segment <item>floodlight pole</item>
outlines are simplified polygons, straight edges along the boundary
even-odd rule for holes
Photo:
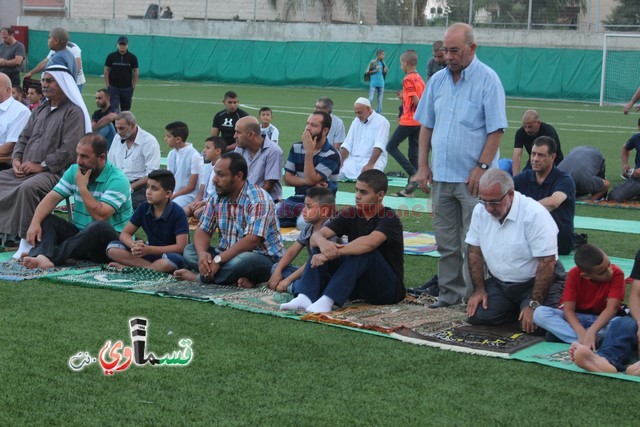
[[[207,22],[208,22],[208,0],[205,0],[205,10],[204,21]]]
[[[415,19],[415,14],[416,0],[412,0],[412,14],[411,25],[413,28]]]
[[[112,3],[112,18],[115,19],[115,16],[116,4],[115,0],[113,0]]]
[[[528,17],[527,30],[531,30],[532,16],[532,1],[534,0],[529,0],[528,11]]]
[[[469,13],[468,24],[471,25],[472,25],[473,21],[472,22],[473,14],[473,0],[470,0],[469,3]]]

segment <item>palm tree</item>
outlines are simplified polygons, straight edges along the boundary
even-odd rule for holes
[[[305,4],[314,5],[317,1],[321,4],[322,10],[322,23],[332,23],[332,17],[333,9],[337,1],[335,0],[282,0],[283,4],[283,17],[284,21],[289,21],[289,19],[295,15],[299,8]],[[348,12],[354,17],[358,17],[358,6],[359,2],[364,0],[341,0],[345,6]],[[278,6],[278,0],[268,0],[269,4],[276,10]]]

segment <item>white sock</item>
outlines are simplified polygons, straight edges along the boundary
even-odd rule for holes
[[[28,253],[33,248],[25,239],[21,239],[19,247],[16,252],[12,257],[12,258],[16,259],[20,259],[22,253]]]
[[[311,305],[311,301],[306,295],[302,294],[298,294],[294,299],[289,302],[280,305],[280,309],[285,311],[292,310],[296,311],[299,310],[304,310]]]
[[[333,311],[332,310],[334,302],[330,297],[324,295],[312,304],[307,307],[305,311],[312,313],[321,313]]]

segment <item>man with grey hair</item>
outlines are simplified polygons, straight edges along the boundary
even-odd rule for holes
[[[12,152],[12,169],[0,172],[0,233],[16,235],[24,239],[37,204],[56,184],[67,167],[76,160],[76,145],[84,134],[92,130],[88,112],[73,77],[65,66],[53,66],[44,70],[42,78],[42,92],[48,99],[33,111]],[[21,246],[17,254],[31,248]]]
[[[420,130],[419,169],[415,180],[423,191],[428,191],[427,185],[432,182],[432,195],[434,215],[433,224],[440,257],[438,264],[439,298],[430,308],[436,308],[458,303],[466,298],[471,289],[463,241],[469,227],[472,212],[477,203],[478,182],[487,169],[498,166],[499,148],[504,129],[508,127],[504,89],[497,74],[475,57],[476,46],[472,26],[457,22],[446,30],[443,40],[443,50],[447,64],[446,68],[432,77],[420,101],[414,117],[422,125]],[[428,159],[431,152],[431,165]]]
[[[468,322],[475,325],[494,325],[519,320],[523,331],[530,333],[536,329],[533,319],[534,310],[541,305],[556,307],[562,294],[566,275],[563,266],[558,260],[558,250],[556,236],[558,229],[550,214],[540,203],[515,191],[513,180],[506,172],[499,169],[490,169],[479,179],[479,204],[474,208],[470,225],[465,241],[468,246],[469,268],[474,290],[467,304]],[[486,264],[488,275],[484,273]]]
[[[338,150],[345,139],[345,127],[343,121],[337,116],[332,113],[334,104],[330,98],[326,97],[320,97],[316,102],[315,107],[316,111],[322,111],[330,115],[331,119],[331,127],[326,137],[327,141],[331,144]]]
[[[247,180],[266,191],[277,205],[282,198],[282,187],[280,182],[283,164],[283,154],[282,150],[278,145],[267,138],[262,138],[259,121],[254,117],[250,116],[239,118],[235,125],[235,132],[234,137],[237,145],[234,151],[240,154],[246,160],[248,167],[248,171]]]
[[[118,169],[122,170],[130,182],[132,193],[132,204],[134,211],[139,204],[146,200],[146,191],[147,177],[150,172],[159,168],[161,155],[159,143],[155,137],[138,126],[134,114],[129,111],[123,111],[116,115],[115,126],[117,134],[113,139],[107,158]]]
[[[372,109],[370,102],[367,98],[361,97],[354,102],[354,112],[356,116],[351,125],[345,140],[340,149],[342,164],[339,175],[340,179],[356,180],[359,175],[366,170],[375,169],[384,171],[387,161],[386,143],[388,139],[390,124],[386,118]]]
[[[0,35],[2,39],[2,43],[0,43],[0,72],[4,73],[9,76],[13,86],[20,86],[20,73],[23,62],[26,56],[26,51],[24,45],[15,39],[13,29],[10,27],[4,27],[0,29]]]
[[[5,73],[0,73],[0,156],[5,157],[11,156],[14,146],[29,118],[31,113],[28,107],[12,98],[11,93],[12,86],[10,78]],[[0,163],[0,169],[6,169],[10,167],[7,163]]]

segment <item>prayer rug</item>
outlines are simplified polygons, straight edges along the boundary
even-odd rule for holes
[[[624,233],[631,234],[640,234],[640,222],[636,221],[601,218],[588,217],[574,216],[574,228],[579,229],[587,229],[603,231]]]
[[[269,289],[265,287],[260,288],[244,289],[238,292],[229,293],[214,299],[213,302],[217,305],[226,306],[252,312],[273,315],[279,317],[283,317],[299,319],[301,317],[297,313],[284,311],[279,310],[280,304],[285,303],[291,300],[291,296],[285,293],[281,294]]]
[[[610,261],[614,264],[621,268],[625,274],[625,277],[629,277],[631,273],[633,267],[634,261],[633,259],[629,259],[614,257],[609,257]],[[575,266],[574,253],[569,255],[563,255],[559,256],[560,261],[562,262],[564,267],[567,272]]]
[[[522,332],[518,323],[495,326],[476,326],[467,324],[446,328],[439,331],[428,330],[424,332],[423,328],[407,329],[396,331],[396,335],[400,335],[399,339],[417,344],[432,346],[453,351],[505,358],[518,351],[542,341],[542,337],[535,336]],[[432,310],[439,311],[443,309]]]
[[[640,382],[640,377],[629,375],[620,372],[616,374],[606,373],[596,373],[587,371],[577,366],[571,361],[569,351],[569,344],[559,343],[542,342],[522,350],[510,356],[510,359],[540,364],[570,371],[601,376],[637,382]]]
[[[295,227],[280,227],[280,232],[285,242],[295,242],[300,234],[300,230],[299,230]]]
[[[32,269],[26,268],[21,262],[13,261],[0,262],[0,280],[15,281],[20,281],[38,278],[53,277],[60,275],[69,275],[85,273],[90,270],[95,270],[98,266],[92,263],[83,261],[71,262],[67,265],[48,269],[42,269],[38,268]]]
[[[577,200],[575,204],[590,206],[606,207],[610,208],[631,209],[640,209],[640,201],[636,200],[629,201],[623,202],[617,202],[606,200],[595,201],[583,200]]]
[[[82,286],[126,290],[149,287],[160,284],[178,282],[170,275],[145,268],[133,267],[126,267],[119,271],[117,269],[104,265],[98,270],[91,271],[80,274],[68,275],[53,275],[42,277],[48,280]]]
[[[190,281],[164,280],[159,283],[154,283],[150,285],[132,289],[131,292],[153,294],[165,297],[172,297],[190,299],[200,301],[211,301],[222,296],[234,293],[247,291],[245,289],[234,286],[221,286],[209,284],[204,284]]]

